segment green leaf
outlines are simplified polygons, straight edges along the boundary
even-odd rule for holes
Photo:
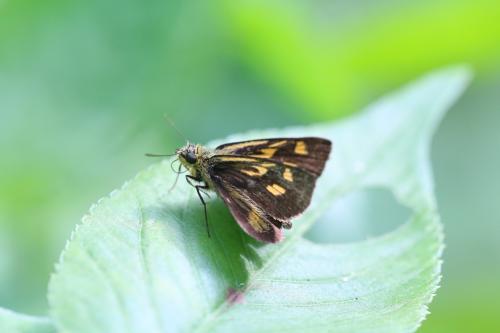
[[[195,193],[185,182],[180,182],[172,193],[167,192],[175,179],[168,160],[153,165],[124,186],[93,206],[71,237],[49,286],[49,300],[53,317],[62,332],[239,332],[301,331],[330,332],[413,332],[423,319],[439,281],[443,238],[433,191],[432,175],[428,156],[431,137],[442,116],[464,89],[470,76],[467,69],[459,67],[436,72],[382,99],[357,116],[338,123],[317,126],[263,131],[233,136],[223,141],[272,136],[324,136],[335,142],[333,154],[318,184],[311,207],[294,224],[282,244],[264,245],[252,240],[242,232],[219,199],[210,200],[209,211],[212,238],[207,238],[201,206]],[[380,185],[391,190],[399,202],[411,209],[412,215],[407,223],[390,233],[361,242],[338,245],[318,245],[304,239],[303,235],[336,199],[363,188]]]
[[[12,311],[6,309],[0,308],[0,332],[11,333],[52,333],[56,332],[55,328],[49,319],[41,317],[37,317],[16,313]]]

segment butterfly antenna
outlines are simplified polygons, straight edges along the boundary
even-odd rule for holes
[[[183,134],[175,125],[171,118],[166,114],[164,114],[164,117],[165,119],[168,123],[175,131],[178,136],[184,141],[188,141],[186,137]]]
[[[169,124],[175,131],[178,136],[183,140],[187,141],[187,139],[185,137],[178,129],[174,124],[172,120],[169,118],[167,114],[164,114],[164,117]],[[160,154],[146,153],[145,155],[149,157],[168,157],[177,155],[177,151],[176,153],[170,154]]]
[[[176,154],[177,153],[169,154],[160,154],[146,153],[145,156],[150,157],[166,157],[175,156]]]

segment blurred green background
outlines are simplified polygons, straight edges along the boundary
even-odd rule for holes
[[[420,332],[441,332],[500,331],[500,111],[500,1],[437,1],[299,0],[130,1],[0,0],[0,306],[31,314],[46,314],[48,310],[45,294],[49,276],[70,233],[91,204],[153,161],[144,157],[144,152],[169,152],[184,143],[162,117],[166,113],[190,141],[202,142],[251,129],[305,124],[336,119],[356,112],[379,96],[437,67],[459,63],[470,63],[476,74],[471,87],[445,118],[433,142],[432,161],[435,170],[436,190],[446,234],[442,286],[430,308],[431,313]]]

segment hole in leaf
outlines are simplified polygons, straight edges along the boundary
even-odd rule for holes
[[[336,201],[333,205],[312,227],[306,234],[305,238],[318,243],[336,243],[360,241],[372,237],[381,235],[393,230],[408,220],[411,215],[411,210],[399,203],[395,198],[392,192],[384,188],[371,188],[354,192]]]

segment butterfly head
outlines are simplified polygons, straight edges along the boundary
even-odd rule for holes
[[[203,152],[202,146],[189,143],[183,147],[176,150],[175,152],[180,161],[185,168],[192,172],[190,173],[195,175],[195,171],[199,168],[202,157],[202,150]]]
[[[183,147],[176,150],[176,153],[179,159],[184,166],[188,167],[188,168],[193,166],[197,163],[198,159],[198,150],[196,145],[189,143],[187,145]]]

